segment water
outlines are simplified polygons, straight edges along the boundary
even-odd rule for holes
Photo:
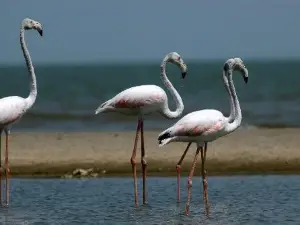
[[[148,198],[149,204],[145,206],[141,205],[137,207],[133,207],[133,182],[131,178],[109,178],[74,180],[46,179],[12,179],[12,200],[10,208],[0,209],[0,224],[107,224],[139,224],[148,225],[153,224],[157,225],[164,224],[197,224],[230,225],[251,224],[255,225],[266,224],[278,225],[287,224],[300,224],[299,216],[300,210],[299,206],[300,196],[300,176],[236,176],[234,177],[209,177],[209,198],[212,204],[210,218],[205,217],[202,199],[202,185],[199,177],[194,178],[192,193],[191,214],[188,218],[183,214],[185,206],[186,194],[186,178],[182,178],[182,203],[176,203],[176,178],[158,178],[152,177],[148,179]],[[138,186],[141,190],[141,181]]]
[[[38,84],[38,97],[35,105],[30,111],[18,124],[14,126],[14,130],[55,130],[63,131],[102,130],[134,130],[136,118],[124,116],[118,114],[94,115],[95,109],[103,102],[128,87],[144,84],[154,84],[162,86],[159,75],[160,71],[160,61],[154,64],[136,65],[84,65],[80,66],[70,65],[54,65],[50,66],[35,65]],[[284,126],[288,127],[300,126],[300,104],[299,77],[300,65],[299,61],[244,61],[249,70],[249,84],[244,84],[241,76],[234,76],[237,91],[240,99],[243,115],[243,126],[269,126],[273,127]],[[182,96],[185,106],[185,114],[198,109],[211,108],[219,109],[227,116],[229,111],[229,103],[227,93],[222,82],[221,76],[223,61],[199,62],[187,62],[189,75],[182,81],[177,67],[173,65],[168,65],[167,70],[169,77]],[[24,64],[20,66],[0,66],[1,96],[17,95],[26,97],[28,93],[28,75]],[[147,129],[163,129],[175,122],[154,114],[147,117],[146,125]],[[174,109],[173,99],[169,99],[171,107]]]

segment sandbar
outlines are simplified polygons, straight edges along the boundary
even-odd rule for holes
[[[131,176],[131,167],[130,160],[135,134],[134,132],[11,132],[9,147],[9,160],[12,176],[47,177],[58,177],[70,173],[77,168],[87,169],[92,168],[102,176]],[[208,144],[208,148],[206,166],[208,175],[262,174],[283,173],[300,173],[300,129],[296,128],[269,129],[263,128],[240,128],[235,132]],[[187,144],[183,143],[172,143],[162,147],[158,147],[157,137],[160,131],[145,131],[145,144],[148,176],[176,176],[176,165]],[[193,143],[182,165],[182,174],[187,176],[197,146]],[[140,173],[141,166],[140,144],[137,155],[137,167]],[[201,160],[200,156],[194,175],[200,175]],[[4,161],[4,137],[2,137],[2,166]]]

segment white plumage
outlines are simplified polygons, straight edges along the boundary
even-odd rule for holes
[[[23,98],[18,96],[9,96],[11,97],[7,97],[0,99],[0,123],[2,127],[13,123],[19,119],[26,111],[28,107],[26,106],[28,105],[26,101],[27,100]]]
[[[163,133],[169,133],[170,137],[162,140],[159,146],[162,146],[172,141],[187,142],[193,142],[197,143],[202,146],[205,142],[209,142],[213,141],[219,137],[227,134],[226,128],[226,124],[229,120],[219,111],[211,109],[207,109],[199,111],[193,112],[188,114],[181,119],[175,124]]]
[[[138,117],[140,114],[145,115],[157,111],[162,110],[167,107],[166,103],[169,101],[165,92],[161,87],[154,85],[141,85],[139,86],[131,87],[121,92],[111,99],[104,103],[96,110],[96,114],[104,112],[115,111],[125,114],[137,115]]]
[[[248,71],[240,58],[235,58],[233,59],[229,59],[225,62],[223,70],[223,79],[226,89],[230,96],[231,104],[231,112],[229,117],[225,117],[221,112],[213,109],[206,109],[190,113],[185,116],[172,126],[164,131],[158,136],[159,146],[163,146],[171,142],[187,142],[189,143],[177,165],[177,171],[178,199],[180,199],[180,166],[192,142],[197,144],[197,149],[193,164],[188,181],[188,200],[186,208],[186,214],[189,214],[189,208],[192,178],[199,151],[201,151],[202,165],[202,175],[203,181],[204,199],[208,209],[207,198],[207,188],[206,173],[204,168],[205,158],[206,160],[207,143],[213,141],[234,131],[241,125],[242,115],[238,99],[236,94],[234,85],[232,79],[232,74],[233,70],[241,71],[246,84],[248,80]]]
[[[182,113],[184,109],[184,106],[181,98],[177,91],[173,86],[166,75],[165,68],[167,63],[173,63],[177,65],[181,68],[183,78],[185,77],[187,68],[185,64],[179,54],[175,52],[171,52],[164,58],[161,67],[161,79],[166,88],[169,90],[176,104],[176,111],[171,111],[168,106],[168,100],[167,95],[164,90],[160,87],[155,85],[144,85],[132,87],[125,90],[121,92],[111,99],[107,101],[102,104],[96,109],[95,114],[107,112],[117,112],[125,114],[132,114],[141,117],[144,115],[154,112],[159,112],[164,116],[168,118],[178,118]]]
[[[1,135],[4,130],[6,137],[5,165],[4,167],[6,178],[6,205],[10,204],[9,203],[9,184],[8,177],[10,171],[8,165],[8,135],[9,133],[8,126],[14,123],[22,117],[26,111],[32,107],[36,99],[37,94],[37,90],[36,79],[30,55],[26,46],[24,36],[24,30],[34,29],[38,31],[41,36],[43,32],[41,24],[37,21],[31,20],[33,19],[25,18],[22,23],[20,33],[20,40],[21,46],[26,63],[29,73],[31,79],[30,92],[29,96],[27,98],[23,98],[18,96],[3,97],[5,98],[0,99],[0,164],[1,162],[0,171],[0,202],[2,203],[2,192],[1,177],[2,173],[1,150]]]
[[[158,112],[167,118],[178,118],[182,114],[184,107],[182,100],[180,96],[169,80],[166,75],[165,68],[167,63],[174,63],[180,67],[183,79],[185,77],[187,68],[184,62],[178,53],[174,52],[170,52],[163,60],[161,67],[161,78],[164,85],[170,92],[176,104],[176,111],[171,111],[168,106],[168,100],[167,95],[161,87],[154,85],[143,85],[129,88],[121,92],[111,99],[103,103],[96,109],[95,114],[109,112],[118,112],[124,114],[138,115],[138,122],[135,140],[131,160],[133,172],[134,182],[135,204],[137,205],[137,188],[136,165],[136,150],[139,130],[141,133],[141,159],[143,178],[143,203],[146,203],[145,184],[147,163],[145,157],[143,129],[143,116],[153,112]]]

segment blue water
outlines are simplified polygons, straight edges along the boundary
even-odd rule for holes
[[[202,184],[199,177],[194,177],[192,190],[191,215],[187,217],[183,214],[185,206],[186,194],[186,178],[182,178],[182,199],[181,203],[176,203],[176,177],[160,178],[152,177],[148,179],[148,205],[135,207],[133,203],[133,183],[131,178],[110,178],[70,180],[56,179],[12,179],[12,200],[10,208],[0,208],[0,224],[101,224],[141,224],[145,225],[176,224],[209,224],[232,225],[251,224],[255,225],[266,224],[278,225],[287,224],[300,224],[300,210],[299,206],[300,198],[300,176],[245,176],[223,177],[209,177],[209,198],[211,205],[211,213],[209,217],[205,216],[202,198]],[[141,182],[138,189],[141,190]],[[141,203],[141,192],[139,198]]]
[[[117,114],[101,115],[94,115],[95,109],[102,103],[111,98],[124,89],[141,84],[155,84],[163,87],[160,78],[160,60],[154,63],[148,64],[75,65],[35,65],[35,71],[37,76],[38,96],[34,106],[22,119],[19,123],[15,125],[13,131],[21,130],[40,131],[71,131],[104,130],[135,130],[136,117],[121,116]],[[299,77],[300,65],[299,61],[252,61],[244,60],[249,72],[249,81],[247,86],[240,75],[234,75],[234,81],[241,105],[243,116],[242,126],[275,127],[283,126],[288,127],[300,127],[300,106]],[[188,74],[185,80],[181,79],[180,71],[173,65],[167,65],[167,73],[170,79],[182,97],[185,105],[184,114],[201,109],[210,108],[219,109],[227,116],[230,110],[228,97],[222,79],[222,68],[225,60],[193,62],[186,61],[188,68]],[[15,66],[0,65],[0,97],[16,95],[27,97],[29,92],[29,82],[28,73],[25,65]],[[161,116],[156,114],[146,117],[145,128],[163,130],[177,120],[167,120]],[[170,108],[174,110],[174,103],[169,97]]]

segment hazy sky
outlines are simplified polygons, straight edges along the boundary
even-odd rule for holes
[[[0,63],[23,63],[23,57],[21,53],[19,41],[19,30],[21,21],[26,17],[39,20],[44,28],[44,38],[40,38],[37,33],[32,31],[26,32],[25,37],[32,57],[35,63],[44,62],[117,61],[131,61],[160,60],[167,52],[176,51],[186,59],[209,59],[239,56],[243,58],[300,57],[300,29],[299,25],[300,17],[300,1],[294,0],[253,0],[249,1],[235,0],[216,0],[212,1],[194,0],[86,0],[53,0],[49,1],[33,0],[3,0],[0,7],[1,28],[0,43]]]

